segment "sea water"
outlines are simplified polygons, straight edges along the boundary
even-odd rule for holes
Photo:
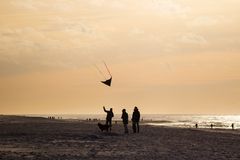
[[[193,115],[173,114],[142,114],[141,117],[141,123],[145,123],[149,125],[163,126],[176,127],[192,128],[196,126],[195,125],[197,122],[199,128],[210,128],[210,126],[212,123],[214,128],[227,129],[231,129],[232,122],[233,124],[234,122],[234,127],[235,129],[240,128],[240,115]],[[105,114],[50,114],[40,115],[34,114],[36,115],[28,115],[26,116],[41,117],[46,117],[46,118],[51,116],[56,118],[57,120],[58,118],[65,119],[86,120],[105,120],[106,116]],[[115,114],[113,121],[117,121],[121,120],[121,115],[119,114]],[[129,120],[131,120],[131,114],[129,114]]]

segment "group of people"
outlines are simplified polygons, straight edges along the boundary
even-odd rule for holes
[[[133,133],[139,133],[139,125],[140,117],[140,113],[137,107],[135,105],[133,112],[131,122],[132,120],[132,125]],[[124,127],[124,133],[129,133],[128,128],[128,120],[129,122],[128,114],[126,110],[127,109],[123,109],[122,111],[122,115],[121,117]],[[110,110],[106,110],[104,106],[103,107],[104,111],[107,113],[106,120],[106,125],[108,125],[110,129],[111,132],[112,121],[113,116],[114,117],[113,109],[111,107]]]
[[[234,123],[232,123],[231,126],[232,130],[234,130]],[[212,123],[211,125],[210,123],[210,127],[212,130],[214,125]],[[196,123],[195,126],[195,128],[198,128],[198,123]]]

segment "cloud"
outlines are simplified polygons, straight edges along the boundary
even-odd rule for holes
[[[207,16],[199,16],[201,17],[197,17],[193,19],[193,20],[188,23],[190,26],[195,27],[205,27],[217,25],[219,21],[219,19],[215,17],[215,18]]]
[[[46,31],[58,32],[56,31],[65,32],[73,32],[78,35],[80,34],[91,35],[96,34],[95,31],[96,28],[93,26],[89,25],[86,21],[84,23],[83,20],[72,20],[68,18],[64,18],[57,16],[59,17],[54,16],[48,24],[43,30]]]
[[[190,44],[206,44],[207,42],[207,41],[203,36],[196,34],[192,33],[188,33],[180,37],[179,41],[183,43]]]
[[[44,32],[40,30],[27,27],[29,28],[15,29],[1,29],[0,32],[1,37],[0,42],[1,43],[0,50],[0,58],[1,64],[0,69],[0,73],[4,73],[6,72],[13,73],[29,71],[34,70],[51,69],[56,68],[64,68],[75,67],[81,65],[76,61],[82,58],[83,54],[75,49],[70,46],[72,45],[66,45],[64,41],[60,39],[51,38]]]
[[[36,27],[20,27],[16,28],[12,27],[0,27],[0,45],[0,74],[13,74],[34,71],[53,69],[60,69],[65,68],[65,69],[82,67],[86,65],[91,65],[91,62],[97,60],[98,54],[102,53],[98,46],[103,46],[107,42],[107,38],[100,32],[101,28],[99,29],[97,25],[93,25],[86,22],[73,20],[54,16],[50,19],[51,21],[40,26]],[[96,50],[99,49],[100,51]]]
[[[87,1],[77,0],[73,1],[65,0],[53,1],[43,0],[39,1],[31,0],[13,0],[9,2],[13,5],[0,16],[1,20],[0,33],[0,58],[2,65],[1,70],[7,70],[11,64],[17,68],[22,68],[28,70],[32,69],[51,68],[64,68],[79,67],[86,63],[86,59],[101,59],[108,58],[116,61],[126,60],[128,61],[164,55],[176,54],[184,50],[189,53],[211,52],[215,53],[225,51],[239,52],[239,46],[238,21],[236,14],[232,15],[224,12],[224,8],[218,6],[212,7],[208,5],[209,9],[214,9],[203,14],[201,8],[207,4],[200,2],[188,2],[177,0],[114,0],[91,0]],[[222,21],[221,17],[229,17],[229,19]],[[223,16],[217,13],[226,14]],[[16,10],[13,14],[12,9]],[[231,29],[227,28],[231,25]]]
[[[74,6],[72,2],[70,1],[63,0],[59,0],[55,3],[49,2],[50,1],[41,0],[43,1],[29,0],[23,0],[25,1],[19,0],[15,0],[11,1],[11,3],[12,5],[18,8],[21,8],[26,10],[37,11],[47,10],[64,11],[70,11],[72,10]]]
[[[181,15],[185,15],[190,9],[190,8],[179,3],[178,1],[174,0],[152,0],[152,3],[146,3],[145,1],[145,5],[147,9],[154,11],[161,14],[170,14]]]
[[[140,35],[144,34],[144,30],[137,28],[133,28],[135,29],[130,30],[130,35]]]
[[[190,9],[190,7],[186,6],[183,5],[176,0],[130,0],[132,1],[126,0],[90,0],[89,3],[90,5],[101,8],[107,8],[113,10],[123,10],[130,13],[130,11],[132,15],[137,14],[137,15],[141,14],[144,15],[153,14],[160,15],[164,14],[169,15],[179,15],[181,16],[187,13]]]
[[[125,9],[127,8],[126,3],[128,1],[123,0],[119,1],[121,0],[89,0],[89,4],[94,6],[101,7],[105,7],[115,9]]]

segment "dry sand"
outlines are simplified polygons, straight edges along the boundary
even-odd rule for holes
[[[127,135],[123,134],[123,126],[120,124],[113,125],[112,133],[101,132],[97,127],[96,122],[84,122],[64,120],[50,120],[42,118],[32,118],[13,116],[0,116],[0,159],[7,160],[12,160],[17,159],[22,160],[26,159],[43,160],[77,160],[88,159],[117,160],[119,159],[124,160],[128,159],[135,160],[151,159],[176,160],[209,160],[213,159],[220,160],[240,160],[240,137],[239,130],[232,131],[230,130],[217,130],[195,129],[187,129],[158,127],[150,126],[141,124],[141,129],[139,134],[134,134],[131,132]],[[131,124],[128,128],[131,129]]]

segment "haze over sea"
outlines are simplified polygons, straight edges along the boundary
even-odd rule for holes
[[[142,113],[141,118],[145,124],[160,126],[179,127],[190,128],[195,127],[195,124],[198,123],[199,128],[210,128],[210,125],[213,124],[214,128],[225,129],[231,129],[231,124],[234,123],[234,128],[240,128],[240,115],[211,115],[203,114],[205,115],[197,114],[143,114]],[[79,120],[85,120],[89,119],[94,120],[105,120],[106,115],[104,114],[29,114],[25,116],[38,117],[46,117],[46,118],[51,116],[57,118]],[[112,121],[117,121],[121,120],[121,116],[120,114],[116,114]],[[129,120],[131,120],[131,115],[129,112]]]

